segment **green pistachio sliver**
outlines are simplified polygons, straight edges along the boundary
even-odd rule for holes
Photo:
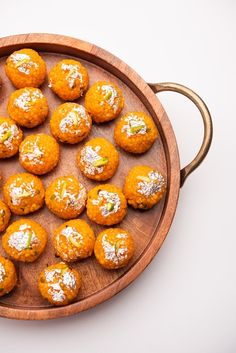
[[[79,124],[78,125],[78,121],[74,116],[73,121],[73,125],[77,128]]]
[[[66,266],[60,269],[62,275],[68,270],[68,266]]]
[[[114,208],[115,205],[113,204],[115,203],[109,202],[107,203],[106,204],[106,208],[108,212],[111,212]]]
[[[140,132],[144,127],[144,125],[137,125],[139,126],[134,126],[130,128],[131,133],[134,134]]]
[[[143,181],[146,182],[150,182],[150,178],[146,176],[139,175],[138,177],[137,175],[137,180]]]
[[[12,134],[11,130],[7,130],[9,131],[6,131],[3,135],[0,140],[1,143],[3,143],[9,139],[12,135]]]
[[[117,253],[120,248],[121,244],[122,244],[122,240],[121,239],[117,241],[116,240],[115,247],[115,253]]]
[[[23,191],[20,196],[21,197],[26,197],[31,196],[31,192],[24,190]]]
[[[4,218],[5,214],[5,210],[2,209],[0,212],[0,218]]]
[[[38,148],[40,151],[40,153],[42,149],[41,149],[39,145],[35,143],[35,145],[34,146],[30,146],[27,151],[27,153],[34,154],[35,152],[35,148]],[[42,156],[38,156],[37,154],[37,158],[42,158]]]
[[[104,100],[109,100],[110,99],[112,95],[112,91],[111,90],[107,92],[104,98],[106,99]]]
[[[54,200],[56,197],[54,193],[52,196],[51,194],[50,200]]]
[[[23,60],[18,61],[15,65],[16,68],[20,67],[21,65],[28,62],[30,60],[26,59],[21,59]]]
[[[79,240],[75,240],[72,235],[70,236],[69,237],[69,241],[76,247],[80,247],[81,245],[81,241]]]
[[[74,66],[71,70],[70,68],[68,75],[67,74],[66,78],[68,81],[72,75],[76,72],[76,68]],[[76,87],[76,79],[74,79],[73,82],[71,89],[72,87],[72,89]]]
[[[99,167],[103,166],[107,164],[109,160],[107,157],[103,157],[93,162],[93,166],[95,167]]]
[[[66,183],[63,183],[62,187],[60,191],[60,198],[63,198],[64,194],[66,190]]]
[[[28,236],[26,247],[28,250],[30,247],[31,241],[33,233],[31,232],[33,231],[29,231]]]

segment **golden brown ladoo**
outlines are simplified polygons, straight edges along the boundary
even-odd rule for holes
[[[95,239],[94,233],[92,229],[84,220],[77,219],[75,220],[71,220],[65,223],[64,223],[55,230],[52,238],[54,249],[56,250],[56,254],[61,257],[62,260],[69,262],[75,261],[86,258],[92,255],[94,247]]]
[[[24,127],[31,128],[35,127],[43,123],[47,117],[49,108],[48,107],[48,103],[46,98],[43,94],[40,89],[36,88],[28,87],[21,89],[17,90],[11,93],[8,104],[7,109],[9,116],[19,125]]]
[[[119,163],[119,156],[118,152],[114,146],[107,140],[101,137],[97,137],[90,140],[82,147],[77,156],[77,160],[78,166],[80,170],[84,175],[90,179],[98,181],[104,181],[110,179],[115,173],[118,167]]]
[[[46,65],[44,61],[40,55],[34,50],[30,49],[22,49],[12,53],[6,60],[5,69],[6,74],[16,88],[33,87],[38,87],[44,82],[46,75]]]
[[[66,101],[72,101],[78,98],[83,95],[86,90],[88,86],[89,79],[88,74],[86,69],[79,61],[70,59],[66,59],[59,62],[50,70],[49,75],[49,86],[53,91],[55,93],[62,99]]]
[[[88,194],[87,207],[87,214],[90,219],[98,224],[105,225],[113,225],[121,222],[125,216],[127,212],[127,203],[125,197],[122,192],[122,190],[114,185],[108,184],[103,184],[97,186],[90,190]]]
[[[51,136],[46,134],[40,133],[41,134],[30,135],[25,138],[21,144],[19,150],[19,159],[20,163],[27,171],[37,175],[41,175],[45,174],[49,172],[56,167],[59,161],[59,146],[56,140]]]
[[[21,173],[10,176],[3,186],[3,193],[5,201],[8,206],[12,212],[18,215],[25,215],[32,212],[36,211],[43,206],[45,193],[43,185],[41,180],[37,177],[31,174],[27,173]]]
[[[32,262],[36,260],[40,256],[44,250],[47,242],[48,235],[44,228],[38,223],[32,220],[28,219],[20,219],[9,226],[6,231],[2,238],[2,245],[6,253],[11,257],[16,260],[24,262]]]
[[[97,260],[101,266],[107,269],[116,269],[121,268],[127,265],[130,260],[133,256],[134,252],[134,243],[132,235],[128,232],[122,229],[118,228],[111,228],[101,232],[96,239],[94,251]]]
[[[0,232],[2,232],[6,229],[8,225],[10,220],[11,214],[9,207],[1,200],[0,201]]]
[[[12,157],[13,156],[18,152],[20,143],[21,143],[23,136],[23,134],[20,128],[16,125],[15,121],[9,118],[3,117],[0,116],[0,159]]]
[[[121,91],[118,86],[113,83],[105,81],[96,81],[90,88],[86,94],[85,99],[85,106],[88,111],[91,115],[93,120],[97,123],[103,123],[115,119],[120,113],[123,108],[124,104],[124,99]]]
[[[12,291],[15,286],[17,282],[17,276],[14,264],[9,260],[1,256],[0,257],[0,297],[6,294],[7,294],[11,291]]]
[[[67,102],[58,106],[56,110],[53,113],[50,121],[50,125],[51,131],[54,137],[59,141],[65,143],[73,144],[78,143],[85,139],[89,134],[91,130],[92,126],[92,120],[90,116],[86,110],[83,106],[76,103]]]
[[[127,112],[124,116],[120,118],[116,124],[114,132],[114,137],[117,144],[126,151],[132,153],[143,153],[147,151],[153,144],[158,136],[158,132],[155,124],[152,118],[143,112]]]
[[[46,190],[45,199],[46,204],[50,211],[59,217],[65,219],[70,219],[78,217],[81,214],[85,207],[87,197],[87,193],[85,188],[82,183],[80,183],[78,179],[73,176],[63,176],[65,177],[60,177],[53,180]]]
[[[159,202],[162,198],[166,191],[166,181],[162,174],[156,170],[148,166],[142,165],[140,166],[136,166],[131,169],[126,177],[123,191],[129,205],[135,208],[144,209],[148,209],[152,207]]]
[[[49,301],[52,304],[57,306],[66,305],[72,302],[77,297],[79,290],[81,286],[81,279],[80,275],[77,270],[71,268],[63,262],[61,262],[56,264],[49,266],[42,271],[39,276],[38,283],[38,287],[42,297]]]

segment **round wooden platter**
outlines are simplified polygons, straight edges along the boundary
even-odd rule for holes
[[[9,294],[0,299],[0,316],[19,319],[48,319],[71,315],[92,307],[110,298],[132,282],[147,266],[163,243],[171,224],[176,209],[180,183],[180,172],[178,151],[174,134],[167,116],[158,99],[145,81],[123,62],[106,51],[91,44],[79,40],[57,35],[39,34],[31,34],[8,37],[0,40],[0,76],[3,82],[0,97],[0,115],[7,115],[6,108],[9,96],[14,88],[4,73],[4,64],[7,56],[20,48],[29,47],[39,51],[46,62],[48,71],[58,61],[65,58],[75,58],[82,62],[89,72],[90,84],[98,80],[108,80],[117,84],[124,94],[125,104],[122,114],[128,111],[144,111],[153,117],[159,130],[160,136],[151,149],[145,154],[138,156],[129,154],[118,148],[120,155],[120,163],[117,173],[109,182],[121,187],[129,169],[135,165],[145,164],[157,169],[167,177],[168,183],[168,190],[164,199],[151,210],[143,212],[135,210],[129,207],[127,215],[119,226],[132,232],[135,242],[136,248],[134,257],[127,267],[119,270],[109,271],[100,267],[94,256],[85,260],[72,264],[82,275],[82,288],[77,299],[73,304],[63,307],[52,307],[40,296],[37,286],[37,279],[39,272],[49,265],[61,260],[55,257],[51,242],[52,231],[64,222],[51,213],[45,206],[38,212],[25,216],[41,223],[47,230],[49,234],[49,240],[45,251],[36,262],[29,264],[15,262],[18,275],[18,283],[15,289]],[[56,169],[41,178],[46,188],[55,177],[72,174],[85,184],[88,190],[98,184],[89,180],[80,173],[75,162],[77,152],[84,142],[77,145],[70,145],[60,144],[60,162]],[[41,88],[49,101],[50,113],[44,124],[34,129],[24,129],[25,136],[40,132],[50,133],[49,126],[49,120],[52,112],[62,101],[49,89],[47,80]],[[10,175],[24,171],[16,157],[0,161],[3,183]],[[103,136],[113,143],[113,132],[115,121],[101,125],[93,125],[91,134],[86,141],[94,136]],[[104,228],[89,221],[85,211],[80,217],[89,223],[97,234]],[[18,220],[19,216],[12,216],[11,221]],[[76,102],[83,104],[85,99],[81,98]],[[1,245],[0,254],[5,255]]]

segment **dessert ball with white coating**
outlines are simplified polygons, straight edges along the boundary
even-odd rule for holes
[[[16,286],[17,280],[17,276],[15,267],[12,261],[11,261],[7,259],[2,256],[0,256],[0,297],[7,294],[12,291],[15,286]]]
[[[9,158],[13,156],[18,152],[21,141],[22,143],[23,135],[22,130],[16,125],[15,121],[9,118],[3,117],[0,116],[0,159],[2,159]]]
[[[149,209],[159,202],[165,194],[166,190],[166,180],[164,176],[158,171],[148,166],[142,165],[131,168],[125,180],[124,189],[123,187],[124,194],[127,200],[128,204],[135,208],[142,209]]]
[[[101,266],[109,270],[122,268],[122,267],[126,266],[133,256],[134,254],[134,243],[133,236],[127,231],[123,229],[119,228],[110,228],[105,230],[100,233],[96,239],[94,251],[97,260]]]
[[[33,49],[26,48],[14,52],[7,58],[5,66],[5,70],[6,74],[16,88],[33,87],[38,87],[44,82],[46,75],[46,65],[44,61],[40,55]]]
[[[3,193],[5,201],[8,206],[12,212],[18,215],[24,215],[36,211],[42,207],[44,203],[44,198],[45,194],[44,187],[41,180],[37,177],[31,174],[27,173],[20,173],[11,176],[8,178],[3,186]]]
[[[38,287],[41,294],[43,298],[47,300],[52,304],[58,306],[66,305],[74,301],[78,295],[81,284],[81,277],[78,271],[69,267],[66,263],[60,261],[59,263],[51,265],[45,268],[40,274],[38,280]]]
[[[59,161],[59,145],[55,139],[51,136],[46,134],[41,133],[27,136],[22,142],[19,149],[19,161],[23,168],[24,168],[29,172],[34,174],[41,175],[45,174],[53,170],[57,165]]]
[[[38,126],[44,122],[48,114],[49,109],[47,100],[40,89],[36,88],[28,87],[27,88],[23,88],[15,91],[10,95],[7,108],[8,113],[11,118],[19,125],[24,127],[31,128]]]
[[[124,100],[123,95],[119,87],[115,84],[111,82],[103,81],[97,81],[91,86],[85,96],[85,106],[88,111],[91,115],[93,120],[97,123],[102,123],[110,121],[116,118],[120,113],[123,108],[124,104]]]
[[[62,100],[67,101],[72,101],[82,96],[87,89],[89,80],[88,73],[85,67],[77,60],[70,59],[66,59],[58,62],[50,71],[48,76],[49,78],[49,86],[55,94],[57,94]]]
[[[92,229],[84,220],[76,219],[64,223],[55,230],[52,238],[53,244],[55,250],[57,255],[61,257],[61,259],[67,262],[71,262],[79,260],[84,259],[92,255],[94,247],[95,237],[94,233]]]
[[[2,238],[2,242],[3,248],[8,255],[12,258],[19,261],[24,262],[32,262],[36,260],[40,256],[44,250],[46,245],[48,236],[46,231],[38,222],[28,219],[21,219],[11,224],[6,230]]]
[[[50,126],[52,134],[57,140],[63,143],[74,144],[78,143],[85,139],[89,134],[91,130],[92,126],[92,120],[90,116],[86,110],[83,106],[76,103],[67,102],[61,105],[59,105],[53,113],[50,122]]]
[[[46,204],[49,210],[57,216],[64,219],[70,219],[78,217],[84,209],[86,204],[87,194],[86,188],[84,186],[78,179],[71,175],[67,176],[59,177],[52,181],[46,190],[45,199]]]
[[[119,163],[119,154],[113,144],[106,139],[101,137],[97,137],[90,140],[82,147],[78,153],[77,158],[77,163],[80,170],[87,178],[98,181],[104,181],[110,179],[115,173],[118,167]]]
[[[6,203],[4,203],[1,199],[0,202],[0,232],[2,232],[6,229],[8,225],[10,220],[11,214],[10,210]]]
[[[137,153],[135,154],[143,153],[150,149],[153,144],[157,138],[158,132],[155,124],[153,120],[150,116],[143,112],[128,112],[117,121],[114,131],[114,137],[117,144],[126,151],[132,153]]]
[[[125,216],[127,212],[127,203],[124,195],[121,189],[114,185],[110,184],[103,184],[97,186],[90,190],[88,194],[87,209],[87,214],[90,220],[102,225],[111,225],[116,224],[121,222]]]

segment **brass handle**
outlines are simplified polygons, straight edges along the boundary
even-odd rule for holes
[[[209,150],[212,140],[213,132],[213,128],[211,116],[209,110],[204,102],[195,92],[188,88],[182,85],[175,83],[167,82],[155,84],[150,83],[149,85],[155,94],[156,93],[164,91],[173,91],[181,94],[185,96],[191,100],[196,106],[200,112],[203,120],[204,126],[204,135],[202,144],[197,155],[188,165],[181,169],[180,174],[180,186],[182,187],[186,179],[200,164],[206,156]]]

